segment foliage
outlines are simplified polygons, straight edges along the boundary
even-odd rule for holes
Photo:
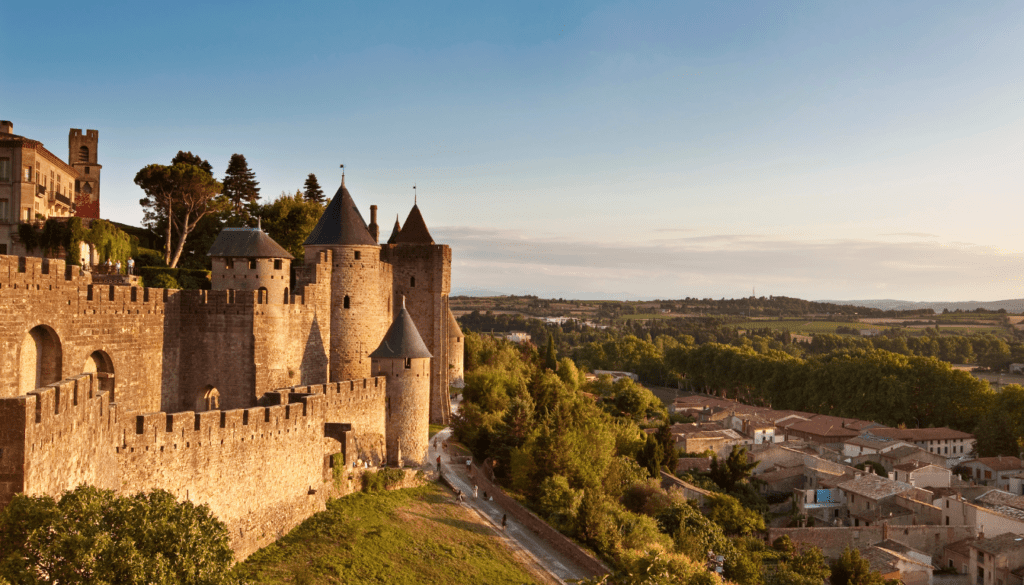
[[[294,194],[283,193],[275,200],[267,204],[256,206],[254,212],[260,216],[263,230],[273,239],[295,257],[297,261],[302,261],[304,257],[303,243],[315,226],[325,209],[321,203],[303,198],[301,191]]]
[[[315,174],[310,173],[305,182],[303,188],[304,199],[322,206],[326,203],[326,198],[324,193],[319,184]]]
[[[740,483],[748,478],[751,472],[757,465],[757,461],[748,461],[745,448],[735,445],[732,449],[730,454],[724,462],[720,462],[715,454],[712,458],[709,477],[726,492],[734,491]]]
[[[405,478],[405,473],[402,469],[392,468],[383,468],[378,471],[374,472],[373,471],[365,472],[362,477],[362,488],[363,492],[370,493],[390,490],[400,485]]]
[[[98,261],[103,264],[108,259],[112,262],[121,262],[124,268],[129,257],[133,257],[137,249],[137,240],[122,231],[108,221],[97,219],[92,222],[90,228],[82,236],[82,240],[93,245],[98,254]]]
[[[874,474],[882,477],[886,477],[888,472],[886,470],[879,462],[868,460],[854,466],[858,470],[866,471],[869,467]]]
[[[883,579],[879,573],[871,571],[867,559],[862,558],[856,549],[846,547],[840,557],[831,566],[830,584],[835,585],[888,585],[887,580]]]
[[[206,506],[196,506],[189,501],[177,502],[172,494],[161,490],[119,498],[112,491],[83,486],[64,494],[59,501],[45,496],[34,497],[17,494],[0,516],[0,574],[15,584],[50,583],[188,584],[209,585],[231,582],[225,575],[233,560],[226,527],[212,515]]]
[[[726,494],[715,494],[709,497],[710,505],[708,516],[711,520],[720,525],[727,534],[748,535],[765,530],[764,518],[758,513],[743,506],[736,498]]]
[[[247,161],[243,155],[235,153],[231,156],[224,176],[222,196],[227,200],[233,213],[235,221],[238,225],[250,225],[250,208],[258,202],[260,189],[255,178],[255,172],[249,168]]]
[[[136,272],[141,275],[149,287],[156,288],[201,289],[211,289],[210,271],[179,268],[148,267],[137,268]]]

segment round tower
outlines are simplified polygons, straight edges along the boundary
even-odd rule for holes
[[[464,388],[464,335],[453,314],[449,308],[448,313],[448,356],[449,382],[450,386],[457,388]]]
[[[361,379],[371,375],[370,354],[386,331],[392,314],[391,293],[392,270],[390,265],[381,261],[380,247],[370,234],[367,226],[346,187],[343,175],[342,184],[303,246],[307,258],[315,258],[321,250],[330,250],[332,254],[330,335],[330,382]]]
[[[400,458],[411,465],[418,466],[423,464],[427,455],[429,438],[430,398],[430,367],[432,355],[428,350],[405,306],[403,296],[401,309],[377,349],[371,355],[373,376],[386,376],[386,440],[387,460],[390,465],[398,465]]]
[[[255,291],[264,290],[266,294],[263,302],[276,303],[288,303],[291,292],[289,288],[290,280],[290,266],[293,256],[284,249],[267,234],[258,228],[224,228],[218,235],[209,252],[212,259],[212,290],[248,290]]]

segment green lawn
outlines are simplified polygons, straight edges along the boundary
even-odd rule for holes
[[[436,434],[445,428],[445,425],[439,424],[429,424],[429,438],[432,438]]]
[[[255,553],[233,570],[247,583],[276,584],[364,584],[481,583],[506,584],[539,583],[515,559],[488,527],[482,526],[466,508],[453,504],[450,494],[434,483],[417,488],[374,494],[356,494],[329,502],[327,510],[310,518],[277,542]]]

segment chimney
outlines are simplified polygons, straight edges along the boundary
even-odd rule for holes
[[[370,205],[371,217],[371,221],[369,227],[369,232],[375,243],[377,243],[379,239],[379,227],[377,223],[377,205]]]
[[[9,121],[5,120],[0,120],[0,133],[9,134],[13,134],[13,123]]]

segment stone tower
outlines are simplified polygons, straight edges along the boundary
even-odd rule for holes
[[[404,225],[399,229],[396,222],[396,233],[382,249],[382,257],[393,266],[393,290],[396,298],[401,295],[406,297],[406,305],[428,349],[434,357],[431,368],[430,422],[438,424],[449,424],[451,415],[449,384],[448,352],[449,302],[451,271],[451,250],[449,246],[435,244],[418,207],[414,205]]]
[[[211,247],[209,254],[212,259],[212,290],[237,290],[266,291],[262,302],[277,303],[288,303],[291,292],[289,288],[290,278],[290,267],[293,256],[259,228],[224,228],[218,235]]]
[[[430,388],[432,356],[423,341],[412,318],[406,308],[403,297],[401,309],[377,349],[370,355],[372,362],[372,376],[386,376],[386,447],[388,464],[398,465],[400,457],[406,462],[416,466],[424,464],[428,449],[431,389]]]
[[[464,346],[465,338],[452,312],[448,310],[448,368],[450,385],[457,388],[464,388]]]
[[[332,250],[329,374],[331,382],[360,379],[370,376],[371,366],[369,355],[384,336],[392,317],[392,271],[390,265],[382,261],[380,248],[370,234],[367,226],[346,187],[343,175],[342,184],[304,244],[304,253],[307,258],[316,258],[319,251]]]
[[[68,164],[79,172],[80,177],[76,182],[75,194],[76,206],[75,215],[79,217],[96,219],[100,218],[100,173],[102,166],[97,164],[98,130],[89,130],[83,135],[81,129],[70,129],[69,136],[69,149]]]

